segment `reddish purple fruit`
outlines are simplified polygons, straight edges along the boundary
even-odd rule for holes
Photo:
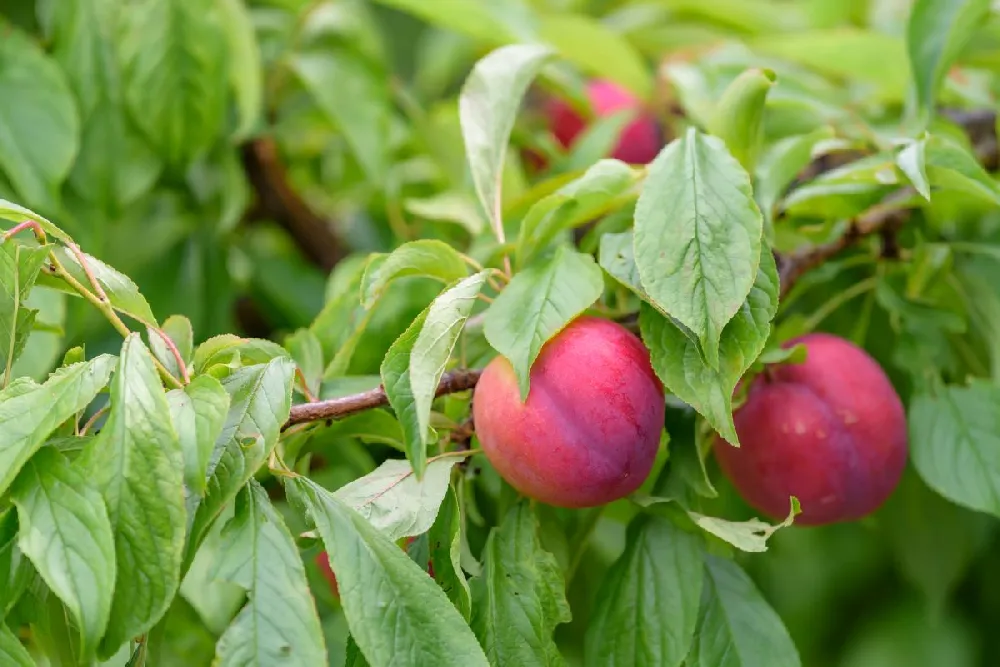
[[[551,505],[573,508],[597,506],[619,499],[635,491],[649,476],[658,448],[665,408],[663,388],[651,367],[649,353],[640,340],[622,326],[604,319],[586,316],[576,319],[544,345],[531,370],[529,396],[522,404],[515,374],[509,362],[500,355],[486,367],[475,391],[474,416],[477,435],[485,454],[502,477],[522,494]]]
[[[655,158],[662,146],[660,131],[654,117],[640,100],[627,90],[612,82],[603,80],[596,80],[589,83],[586,90],[597,117],[605,117],[623,110],[634,110],[638,114],[623,129],[610,157],[632,164],[647,164]],[[546,108],[553,134],[564,148],[570,148],[585,129],[588,122],[566,102],[560,99],[552,99]]]
[[[733,415],[741,447],[736,448],[718,438],[713,449],[722,470],[749,505],[774,518],[784,518],[789,513],[789,495],[798,497],[803,511],[795,521],[806,526],[856,520],[874,512],[892,494],[900,479],[907,459],[908,443],[905,412],[899,397],[881,367],[864,350],[837,336],[815,333],[790,341],[785,345],[804,344],[808,353],[805,363],[778,365],[753,380],[746,402]]]

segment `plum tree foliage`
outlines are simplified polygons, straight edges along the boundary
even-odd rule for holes
[[[0,665],[75,665],[751,667],[963,667],[996,663],[1000,610],[992,591],[1000,510],[1000,239],[996,97],[1000,94],[1000,12],[986,0],[838,1],[420,0],[0,0]]]

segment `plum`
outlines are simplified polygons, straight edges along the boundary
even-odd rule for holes
[[[775,365],[753,379],[745,402],[733,415],[741,447],[737,448],[717,438],[713,450],[722,471],[749,505],[773,518],[784,518],[789,510],[789,496],[797,496],[803,509],[796,522],[807,526],[857,520],[875,511],[886,501],[899,483],[909,453],[905,411],[900,399],[882,368],[862,349],[845,339],[826,333],[812,333],[787,342],[786,347],[801,343],[808,349],[805,363]]]
[[[632,164],[647,164],[655,158],[662,146],[661,134],[656,120],[641,101],[627,90],[612,82],[604,80],[595,80],[588,83],[587,92],[597,117],[609,116],[622,110],[634,110],[638,113],[623,129],[610,157]],[[587,121],[563,99],[553,98],[547,104],[546,112],[555,138],[565,148],[571,147],[586,127]]]
[[[572,508],[599,506],[626,496],[636,490],[649,475],[658,449],[665,411],[663,388],[651,367],[648,351],[638,338],[619,324],[597,317],[579,316],[544,345],[531,369],[528,398],[522,403],[514,370],[506,358],[498,356],[486,366],[474,394],[473,410],[476,433],[486,458],[511,486],[526,496],[551,505]]]

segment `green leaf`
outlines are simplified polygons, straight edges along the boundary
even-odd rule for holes
[[[430,441],[430,419],[432,406],[441,377],[488,274],[484,271],[464,279],[438,296],[390,347],[380,368],[384,387],[390,403],[403,427],[408,456],[419,479],[423,474],[426,460],[426,448]]]
[[[492,530],[483,551],[483,572],[470,583],[473,604],[471,625],[493,666],[514,665],[529,667],[535,665],[559,665],[565,663],[552,636],[556,627],[571,620],[570,609],[565,597],[563,576],[553,555],[542,548],[538,535],[537,520],[529,504],[523,500],[509,510],[499,527]]]
[[[750,578],[734,561],[706,554],[705,592],[695,634],[695,641],[686,663],[691,667],[800,667],[801,663],[797,650],[780,618],[764,599]]]
[[[925,164],[926,139],[919,139],[909,143],[897,154],[896,161],[897,165],[910,181],[921,196],[930,202],[930,185],[928,181]]]
[[[309,391],[314,395],[318,395],[321,387],[324,365],[322,345],[317,335],[309,329],[300,329],[286,338],[283,346],[288,350],[302,374]]]
[[[468,273],[468,268],[460,253],[449,245],[441,241],[429,239],[406,242],[387,255],[375,255],[366,267],[362,281],[363,306],[370,309],[382,295],[393,280],[404,277],[415,276],[429,277],[448,284],[466,277]]]
[[[73,241],[69,235],[44,217],[24,207],[12,202],[0,198],[0,219],[4,219],[12,221],[16,223],[35,222],[48,235],[65,242]]]
[[[391,540],[396,541],[404,537],[421,535],[431,528],[447,491],[453,466],[460,460],[456,456],[431,460],[422,479],[418,479],[412,466],[407,461],[391,459],[385,461],[374,471],[338,489],[333,495],[344,504],[351,507]]]
[[[529,372],[543,345],[599,298],[603,290],[603,278],[599,268],[591,256],[580,253],[566,246],[560,246],[552,258],[540,259],[515,276],[485,313],[484,333],[489,344],[510,361],[517,377],[521,400],[526,400],[529,390]]]
[[[754,68],[745,71],[735,78],[726,89],[718,103],[709,130],[714,135],[722,139],[730,152],[749,173],[753,171],[762,138],[762,127],[766,98],[776,79],[774,72],[768,69]]]
[[[266,461],[277,441],[281,427],[288,418],[290,411],[294,364],[288,357],[278,357],[266,362],[240,368],[221,381],[230,398],[230,407],[221,433],[217,439],[208,463],[208,481],[205,495],[198,505],[189,532],[188,552],[185,561],[189,562],[207,531],[221,511]]]
[[[644,666],[677,667],[682,664],[693,641],[703,583],[702,542],[697,536],[680,529],[667,519],[656,516],[640,516],[628,529],[625,551],[613,565],[602,583],[595,602],[595,612],[587,628],[585,663],[588,667],[640,667]]]
[[[982,167],[977,159],[968,149],[951,139],[940,135],[925,137],[924,159],[929,183],[936,187],[952,189],[979,197],[995,205],[1000,204],[1000,184]]]
[[[249,8],[244,4],[244,0],[220,0],[219,5],[227,38],[228,50],[229,81],[235,96],[238,113],[238,123],[232,137],[236,142],[249,138],[259,125],[263,109],[264,79],[261,54]]]
[[[724,327],[742,307],[753,285],[761,257],[762,215],[753,199],[749,176],[728,152],[720,139],[705,135],[692,128],[684,135],[667,146],[652,163],[635,211],[634,252],[642,284],[652,300],[697,335],[708,367],[716,371],[720,364],[720,339]]]
[[[325,435],[343,438],[357,438],[363,442],[385,444],[405,454],[406,450],[404,442],[405,438],[402,427],[398,420],[386,410],[368,410],[347,417],[336,420],[321,432]]]
[[[189,319],[181,315],[172,315],[165,320],[161,329],[172,341],[185,365],[190,366],[193,353],[193,330]],[[176,358],[164,340],[161,334],[147,326],[147,334],[151,349],[157,359],[176,377],[180,378],[182,374]]]
[[[990,0],[916,0],[911,10],[907,27],[907,46],[921,121],[925,123],[931,116],[936,95],[946,74],[970,38],[990,12]]]
[[[42,265],[48,254],[47,246],[32,248],[9,242],[0,244],[0,372],[6,384],[12,380],[11,368],[23,350],[31,332],[37,312],[25,305]]]
[[[485,226],[485,222],[481,214],[480,209],[474,197],[463,192],[443,192],[432,196],[418,198],[414,197],[408,198],[403,201],[404,210],[409,214],[432,221],[455,223],[468,230],[472,236],[478,236]]]
[[[62,601],[80,628],[82,654],[92,655],[105,631],[112,605],[116,566],[114,534],[103,497],[79,470],[71,466],[65,457],[52,448],[43,448],[26,464],[12,488],[12,500],[17,508],[20,530],[18,543],[21,550],[31,561],[48,586]]]
[[[322,630],[297,546],[284,521],[269,501],[266,491],[252,479],[236,497],[236,515],[223,530],[222,537],[226,546],[215,565],[214,577],[232,582],[247,590],[249,600],[217,642],[216,663],[221,666],[257,666],[284,665],[325,667],[328,663]]]
[[[6,625],[0,622],[0,661],[5,665],[12,667],[36,667],[36,663],[26,649]]]
[[[491,0],[465,0],[449,6],[447,11],[441,11],[439,6],[429,4],[424,0],[377,0],[378,3],[409,13],[422,19],[431,25],[438,26],[472,37],[479,42],[489,45],[498,45],[515,40],[520,36],[503,19],[503,3],[495,3]]]
[[[169,164],[182,168],[204,152],[219,135],[224,118],[227,86],[226,56],[227,38],[216,3],[205,3],[200,0],[136,0],[120,8],[122,23],[120,49],[123,72],[124,95],[131,118]]]
[[[758,204],[766,220],[772,220],[775,213],[775,205],[786,189],[813,159],[813,152],[819,143],[834,137],[834,129],[829,126],[822,126],[809,133],[787,137],[775,143],[758,161],[755,170],[754,193]]]
[[[428,533],[428,539],[430,546],[430,559],[434,578],[467,622],[471,617],[471,605],[470,588],[461,566],[461,535],[462,517],[457,495],[449,484],[434,521]]]
[[[778,530],[792,525],[795,516],[801,512],[798,500],[792,496],[790,502],[791,506],[789,515],[781,524],[772,525],[756,519],[740,522],[734,522],[701,514],[697,512],[688,511],[688,515],[699,527],[745,552],[763,552],[767,550],[767,540]]]
[[[297,54],[292,62],[293,69],[318,106],[338,127],[369,179],[374,183],[384,183],[388,166],[389,114],[389,93],[386,76],[372,69],[358,56],[346,50],[318,51]]]
[[[40,49],[36,42],[23,33],[7,25],[0,43],[0,88],[3,92],[0,102],[0,169],[21,198],[30,205],[48,210],[56,204],[59,186],[68,175],[79,147],[80,123],[72,93],[59,66]]]
[[[172,423],[177,434],[184,460],[184,482],[187,488],[199,495],[205,492],[209,461],[217,439],[223,428],[230,404],[230,397],[218,380],[208,375],[200,375],[183,388],[171,390],[167,394]]]
[[[579,178],[574,180],[537,202],[526,214],[520,228],[517,259],[519,266],[528,265],[538,251],[542,250],[562,232],[575,226],[582,225],[596,217],[602,211],[612,207],[618,198],[627,193],[638,180],[638,172],[623,162],[612,159],[603,159],[592,166]]]
[[[115,356],[102,355],[88,362],[70,365],[59,369],[41,386],[30,381],[16,382],[0,393],[0,494],[5,492],[20,470],[56,428],[85,408],[107,383],[115,364]]]
[[[138,287],[132,279],[100,260],[86,253],[81,253],[90,272],[101,286],[113,308],[117,311],[131,317],[148,326],[159,326],[147,301],[139,291]],[[85,287],[93,291],[91,282],[77,256],[67,248],[57,247],[51,251],[72,276]]]
[[[121,67],[116,50],[120,4],[114,0],[79,0],[54,3],[52,35],[53,54],[66,74],[78,102],[82,123],[81,145],[68,180],[75,194],[103,211],[116,215],[120,208],[134,201],[152,187],[163,166],[160,158],[127,116],[121,82]]]
[[[540,20],[539,34],[542,39],[556,48],[561,56],[577,65],[585,72],[593,76],[614,81],[633,92],[639,99],[650,99],[653,89],[653,73],[629,41],[597,19],[581,14],[567,14],[543,15]]]
[[[288,351],[276,343],[265,339],[245,338],[231,334],[223,334],[206,340],[195,350],[193,360],[195,373],[201,373],[218,364],[227,364],[237,360],[244,365],[264,364],[276,359],[286,359],[291,360]]]
[[[35,571],[29,560],[25,556],[18,547],[19,531],[19,524],[17,514],[13,507],[0,514],[0,622],[4,619],[17,603],[35,576]]]
[[[306,507],[321,536],[333,570],[337,578],[344,612],[350,632],[371,667],[423,667],[427,665],[452,665],[466,667],[487,667],[488,662],[468,625],[437,584],[393,542],[371,525],[365,518],[314,482],[302,477],[286,480],[286,488],[293,499]]]
[[[150,353],[138,334],[132,334],[125,340],[111,388],[111,411],[99,435],[85,449],[78,462],[87,476],[103,495],[114,531],[117,574],[108,630],[101,643],[99,657],[106,659],[114,655],[122,645],[153,627],[166,612],[179,584],[185,533],[184,487],[183,483],[184,457],[171,421],[169,406]]]
[[[501,201],[501,184],[509,138],[525,92],[542,67],[555,54],[550,47],[534,44],[515,44],[498,48],[477,62],[464,84],[459,100],[460,118],[466,153],[477,195],[495,231],[502,236]]]
[[[927,484],[939,494],[964,507],[1000,516],[1000,387],[981,380],[974,380],[967,386],[944,387],[932,394],[918,394],[912,399],[908,413],[912,461],[917,471]]]
[[[675,322],[645,301],[640,308],[640,327],[643,339],[650,351],[653,368],[665,386],[679,398],[694,407],[729,442],[738,447],[738,438],[732,418],[732,395],[736,385],[764,349],[778,305],[778,277],[773,255],[764,243],[761,249],[759,268],[754,285],[744,304],[722,331],[719,347],[719,364],[717,369],[710,368],[699,351],[697,343]],[[608,234],[602,239],[601,263],[614,278],[644,299],[649,299],[635,282],[636,274],[631,255],[634,243],[629,243],[629,233],[614,235]]]

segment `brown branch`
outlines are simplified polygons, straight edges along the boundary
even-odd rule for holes
[[[293,406],[288,420],[282,430],[297,424],[323,420],[341,418],[370,409],[387,406],[389,402],[383,386],[361,393],[332,399]],[[473,369],[462,369],[447,373],[441,378],[435,396],[456,393],[474,388],[480,377],[482,371]]]
[[[326,271],[331,270],[346,254],[346,250],[335,232],[331,223],[312,209],[289,183],[274,140],[268,137],[253,140],[242,146],[242,161],[249,181],[256,194],[256,206],[248,215],[249,219],[272,219],[286,229],[300,249],[309,260]]]

